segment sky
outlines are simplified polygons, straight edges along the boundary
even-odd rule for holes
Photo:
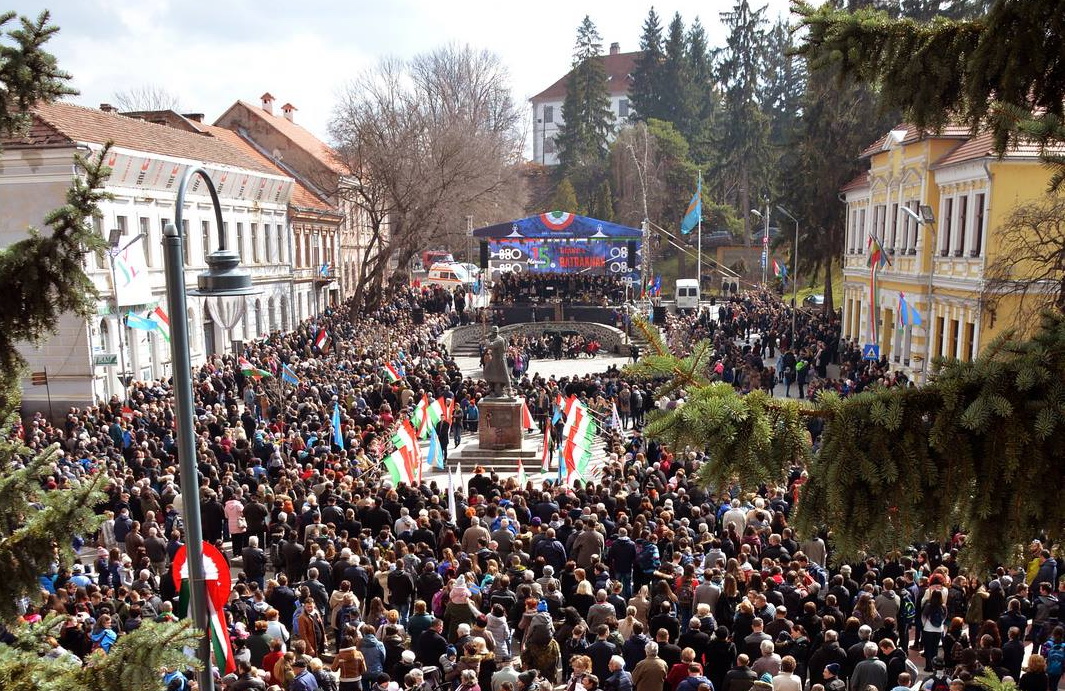
[[[453,42],[495,52],[510,73],[512,91],[518,105],[528,110],[528,98],[544,89],[568,71],[578,24],[587,13],[596,25],[606,47],[617,41],[623,52],[636,50],[651,1],[617,0],[541,0],[521,3],[504,0],[217,0],[210,2],[199,0],[52,0],[48,3],[8,0],[4,7],[34,18],[46,6],[61,31],[48,45],[81,94],[73,101],[92,107],[114,101],[116,92],[151,85],[178,96],[182,112],[203,113],[211,123],[238,99],[256,103],[265,91],[276,97],[275,108],[289,101],[296,107],[295,120],[328,143],[328,123],[345,85],[386,57],[409,58]],[[732,0],[670,0],[653,3],[664,27],[678,11],[687,25],[699,15],[712,45],[723,45],[725,35],[718,15],[732,6]],[[771,18],[787,15],[787,0],[762,0]]]

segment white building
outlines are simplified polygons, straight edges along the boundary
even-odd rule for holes
[[[220,196],[227,247],[238,251],[261,293],[248,297],[246,314],[229,332],[213,321],[201,298],[189,297],[188,315],[167,315],[189,320],[192,363],[201,364],[208,353],[230,350],[231,342],[248,340],[275,330],[287,330],[313,310],[313,304],[294,309],[292,236],[287,209],[294,191],[294,180],[234,138],[190,118],[185,129],[64,103],[37,106],[29,132],[21,139],[5,141],[0,163],[0,246],[24,237],[28,226],[41,226],[44,215],[61,204],[75,172],[74,155],[98,152],[108,140],[114,143],[106,163],[113,169],[106,189],[114,198],[103,203],[97,228],[105,238],[117,228],[120,248],[141,234],[146,235],[115,258],[114,267],[108,257],[85,256],[85,268],[100,294],[95,317],[87,321],[68,315],[62,318],[55,335],[39,348],[26,346],[23,351],[32,372],[48,370],[49,388],[24,383],[24,409],[46,409],[48,394],[57,412],[71,405],[84,406],[123,391],[119,378],[123,368],[132,379],[154,379],[170,376],[170,345],[162,332],[128,328],[123,321],[127,314],[146,317],[158,306],[165,310],[162,227],[174,219],[177,186],[189,167],[201,166],[208,170]],[[184,211],[186,282],[191,289],[206,266],[205,255],[217,249],[218,233],[212,205],[203,185],[194,180],[187,193]]]
[[[545,89],[531,98],[533,122],[533,161],[545,165],[558,165],[558,159],[555,138],[563,122],[561,113],[570,72]],[[629,91],[632,79],[631,75],[640,52],[621,53],[619,43],[611,43],[608,54],[601,57],[607,76],[612,111],[615,117],[615,131],[629,118]]]

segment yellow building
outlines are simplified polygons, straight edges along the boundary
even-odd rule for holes
[[[905,124],[883,136],[860,155],[870,161],[869,171],[847,184],[840,193],[847,206],[847,228],[844,258],[843,337],[865,344],[872,342],[869,239],[875,235],[886,251],[891,263],[878,271],[879,294],[875,343],[894,366],[921,381],[930,358],[941,356],[970,360],[992,339],[1014,323],[1002,316],[1008,303],[998,305],[998,315],[981,302],[985,270],[1003,250],[996,241],[996,231],[1017,205],[1045,196],[1050,175],[1034,147],[1015,148],[1001,158],[993,153],[991,135],[972,136],[967,128],[949,127],[939,134],[923,133]],[[921,325],[899,325],[899,294],[920,314]],[[921,217],[921,207],[929,207],[935,219],[921,224],[903,210],[905,206]]]

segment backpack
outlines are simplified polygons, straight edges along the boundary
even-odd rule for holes
[[[677,598],[678,596],[678,603],[683,607],[690,608],[694,600],[695,590],[692,579],[682,579],[678,589]]]
[[[1047,673],[1051,676],[1060,676],[1065,670],[1065,643],[1051,644],[1047,653]]]
[[[940,676],[937,674],[933,674],[928,691],[949,691],[950,686],[945,676]]]
[[[932,626],[937,628],[943,626],[946,614],[944,607],[940,606],[941,607],[930,607],[927,614],[928,623]]]
[[[648,541],[642,547],[637,557],[637,564],[642,571],[646,574],[651,573],[659,568],[661,564],[657,545]]]
[[[901,615],[901,619],[906,622],[915,622],[916,613],[915,606],[909,593],[905,591],[900,592],[901,603],[900,607]]]
[[[433,614],[439,617],[443,617],[446,607],[446,589],[441,589],[434,594],[431,605]]]
[[[548,645],[553,635],[553,624],[549,615],[545,612],[538,612],[532,617],[525,635],[525,645]]]

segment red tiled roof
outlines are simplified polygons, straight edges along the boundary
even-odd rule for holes
[[[931,166],[933,170],[964,162],[978,160],[998,155],[994,147],[994,138],[992,133],[986,132],[968,140],[942,157]],[[1028,140],[1014,143],[1004,152],[1004,158],[1038,159],[1042,153],[1038,143]],[[1065,153],[1065,147],[1050,147],[1050,152],[1059,154]]]
[[[288,172],[278,166],[235,132],[224,128],[200,123],[200,127],[211,136],[228,143],[263,161],[267,165],[274,169],[274,173],[288,177],[292,177]],[[340,216],[340,212],[336,206],[320,198],[296,179],[294,179],[290,201],[291,206],[312,211]]]
[[[628,92],[631,84],[631,74],[634,69],[636,60],[642,51],[612,54],[601,56],[604,68],[608,76],[608,91],[613,95],[624,94]],[[532,97],[530,101],[553,100],[559,100],[565,96],[570,71],[546,89]]]
[[[853,190],[868,187],[870,182],[870,173],[867,171],[860,174],[845,184],[840,188],[840,192],[843,193]]]
[[[944,139],[967,139],[972,136],[972,130],[966,126],[951,125],[945,126],[939,133],[927,130],[922,131],[910,124],[904,123],[897,126],[892,130],[904,130],[905,134],[899,145],[907,145],[927,138]],[[881,152],[890,132],[887,132],[860,153],[859,158],[864,158]]]
[[[118,147],[161,155],[178,157],[200,162],[219,164],[277,175],[277,168],[226,141],[179,129],[64,102],[38,104],[32,111],[36,119],[48,127],[34,127],[23,137],[6,140],[8,146],[31,145],[57,145],[62,138],[69,142],[101,144],[111,141]]]
[[[293,143],[313,156],[335,173],[339,175],[350,175],[350,170],[340,159],[334,150],[307,130],[282,116],[272,114],[264,110],[261,106],[244,101],[238,101],[237,103],[267,122]],[[295,110],[294,106],[285,105]],[[216,122],[220,122],[224,114]]]

